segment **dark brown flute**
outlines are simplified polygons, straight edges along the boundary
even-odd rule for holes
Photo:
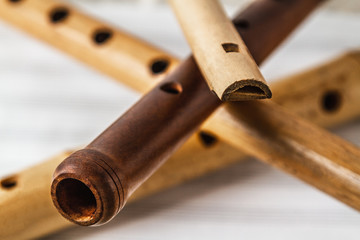
[[[190,57],[148,93],[128,111],[84,149],[76,152],[63,161],[55,171],[51,191],[54,204],[63,216],[71,221],[81,225],[98,225],[103,224],[112,219],[122,208],[133,191],[152,174],[198,127],[221,103],[216,96],[211,93],[206,83],[203,79],[192,57]],[[257,63],[261,63],[308,14],[322,1],[318,0],[291,0],[287,1],[261,0],[253,3],[239,15],[235,18],[234,23],[244,40]]]

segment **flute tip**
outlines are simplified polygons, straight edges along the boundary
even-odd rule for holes
[[[225,90],[221,98],[222,101],[243,101],[261,99],[265,99],[270,98],[272,97],[272,93],[268,85],[260,81],[254,80],[242,80],[236,82],[231,85],[226,89]]]

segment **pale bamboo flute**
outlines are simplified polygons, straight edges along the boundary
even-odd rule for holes
[[[191,48],[194,56],[201,71],[211,90],[223,101],[235,101],[271,98],[271,92],[257,65],[250,54],[246,46],[232,23],[226,15],[220,4],[217,0],[169,0],[170,3]]]

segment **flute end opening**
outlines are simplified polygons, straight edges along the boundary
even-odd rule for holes
[[[53,202],[55,206],[62,216],[72,222],[82,226],[98,226],[108,222],[120,211],[124,204],[124,200],[123,190],[121,184],[117,179],[117,175],[112,174],[112,170],[106,164],[102,164],[103,160],[106,156],[97,151],[87,149],[83,149],[72,154],[59,165],[56,169],[53,177],[53,181],[51,187],[51,194]]]
[[[244,80],[236,82],[228,87],[224,92],[222,96],[222,101],[243,101],[261,99],[265,99],[270,98],[272,97],[272,93],[270,89],[267,84],[262,83],[264,82],[253,80]]]
[[[75,179],[68,178],[62,180],[57,184],[56,191],[56,199],[63,214],[69,217],[67,217],[78,223],[82,223],[93,222],[97,208],[96,200],[94,195],[90,188],[80,181]]]

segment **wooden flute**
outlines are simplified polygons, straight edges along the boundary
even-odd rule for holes
[[[55,171],[51,191],[52,196],[55,206],[64,217],[80,225],[99,225],[108,222],[120,211],[133,191],[153,173],[196,129],[221,103],[218,98],[209,91],[192,57],[190,57],[146,95],[104,132],[84,149],[76,152],[62,162]],[[272,1],[260,1],[254,3],[244,10],[244,14],[240,14],[241,19],[246,16],[248,20],[255,23],[254,27],[249,29],[242,34],[246,43],[251,42],[255,46],[253,55],[259,64],[291,31],[310,10],[317,6],[320,1],[302,1],[303,8],[299,9],[295,7],[296,1],[288,5],[284,4],[280,6]],[[259,31],[264,27],[271,28],[271,32]],[[286,16],[290,17],[291,21],[283,21]],[[260,22],[258,15],[264,16]],[[253,51],[250,44],[248,50]]]
[[[321,126],[332,127],[348,122],[360,115],[358,105],[360,101],[360,84],[358,80],[360,76],[360,52],[351,52],[332,61],[309,71],[282,79],[271,85],[275,95],[273,100],[290,111],[308,120]],[[73,225],[58,214],[52,203],[49,193],[52,174],[58,164],[65,158],[69,156],[72,152],[65,152],[45,162],[6,178],[0,180],[0,239],[19,239],[36,238]],[[194,135],[133,194],[129,201],[137,200],[188,180],[227,166],[244,159],[245,155],[220,141],[215,138],[211,138],[206,145],[198,141],[199,136]]]
[[[233,25],[226,15],[220,3],[216,0],[199,0],[195,1],[189,0],[171,0],[169,1],[178,20],[181,26],[202,74],[207,82],[211,90],[223,101],[238,101],[258,99],[271,98],[271,92],[266,82],[243,41]]]

